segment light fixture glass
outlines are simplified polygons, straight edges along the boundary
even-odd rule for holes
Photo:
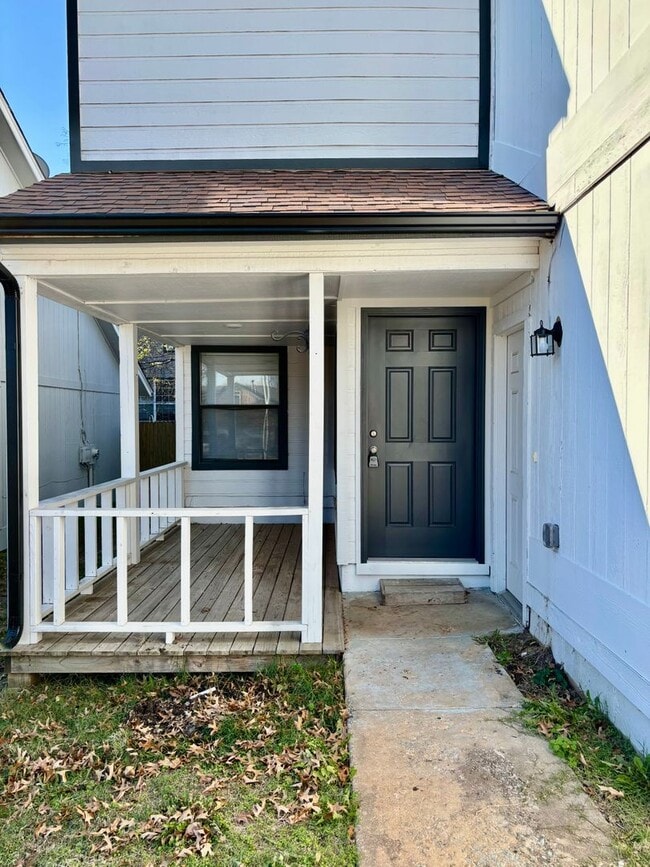
[[[544,326],[543,320],[540,320],[540,327],[534,331],[530,338],[531,346],[531,356],[547,356],[555,354],[555,346],[561,346],[563,334],[563,331],[560,318],[558,317],[551,330]]]

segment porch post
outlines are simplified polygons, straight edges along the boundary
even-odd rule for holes
[[[126,494],[126,507],[133,508],[139,505],[139,484],[137,480],[139,475],[139,424],[137,358],[137,327],[133,324],[119,325],[120,421],[120,432],[121,474],[122,478],[135,478],[136,482],[128,486]],[[140,537],[137,519],[129,521],[127,550],[132,564],[140,562]]]
[[[322,641],[323,579],[323,475],[324,453],[324,275],[320,273],[309,273],[309,422],[308,534],[304,544],[302,598],[303,646],[308,644],[319,645]]]
[[[36,540],[31,541],[32,527],[29,516],[30,510],[38,507],[40,498],[39,487],[39,409],[38,310],[37,280],[31,277],[24,277],[19,279],[20,289],[21,345],[20,349],[21,359],[23,478],[24,592],[23,629],[20,644],[34,644],[42,638],[33,626],[41,620],[41,602],[40,563],[36,562],[36,550],[39,546]]]
[[[175,437],[176,441],[175,448],[175,460],[178,462],[185,460],[185,427],[184,404],[184,382],[186,354],[187,347],[181,346],[175,347]]]

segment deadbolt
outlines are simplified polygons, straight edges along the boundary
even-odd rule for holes
[[[377,431],[373,429],[369,431],[369,435],[372,439],[373,438],[377,437]]]

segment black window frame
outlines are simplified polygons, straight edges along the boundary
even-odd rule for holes
[[[287,366],[287,348],[274,346],[235,346],[213,345],[193,345],[191,357],[192,435],[192,470],[264,470],[271,471],[288,469],[288,389]],[[278,420],[278,459],[260,460],[204,458],[202,454],[202,413],[200,364],[203,353],[250,354],[276,354],[278,358],[279,386],[279,402],[277,406]],[[246,412],[247,407],[236,405],[223,408]],[[259,410],[260,405],[250,406]]]

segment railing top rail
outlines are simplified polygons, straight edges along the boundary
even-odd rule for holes
[[[110,491],[133,483],[136,479],[128,478],[118,478],[90,487],[82,489],[60,496],[45,499],[39,502],[38,509],[53,509],[62,508],[73,503],[76,503],[90,497],[99,495]]]
[[[175,461],[167,464],[152,468],[152,469],[139,473],[139,479],[147,478],[163,472],[181,468],[188,466],[188,461]]]
[[[141,473],[136,477],[123,477],[115,479],[90,487],[71,492],[64,495],[45,499],[39,502],[39,509],[59,509],[88,498],[102,494],[121,487],[136,483],[139,479],[150,477],[162,472],[184,467],[188,465],[185,461],[163,465]]]
[[[250,507],[178,508],[73,508],[39,508],[30,510],[30,517],[104,517],[142,518],[188,518],[192,519],[203,518],[238,517],[275,517],[305,516],[309,513],[307,507]]]

